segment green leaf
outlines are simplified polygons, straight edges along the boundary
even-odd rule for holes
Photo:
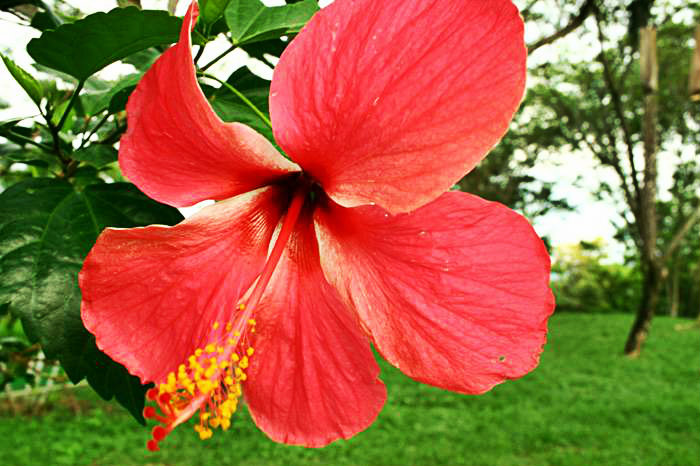
[[[68,108],[70,104],[70,100],[65,100],[56,106],[52,115],[51,120],[52,124],[56,126],[59,124],[62,117],[64,113]],[[68,116],[61,128],[58,128],[58,130],[63,130],[70,131],[73,127],[77,111],[75,107],[71,107],[69,111]]]
[[[17,65],[9,58],[0,53],[0,57],[10,73],[13,77],[29,96],[38,106],[41,101],[43,92],[41,84],[36,79],[23,69]]]
[[[124,88],[120,90],[114,95],[110,101],[108,108],[109,113],[112,114],[125,110],[128,99],[133,91],[134,91],[137,85],[133,85]]]
[[[313,0],[305,0],[295,4],[276,7],[268,7],[258,0],[231,0],[225,11],[226,22],[231,32],[232,41],[235,45],[256,42],[280,37],[284,35],[297,33],[319,9],[317,2]]]
[[[10,311],[21,318],[26,333],[32,341],[39,341],[48,357],[59,360],[73,383],[85,378],[105,400],[114,397],[142,422],[145,388],[123,368],[98,350],[93,336],[84,329],[80,316],[81,297],[77,277],[83,261],[99,234],[106,226],[131,227],[155,223],[172,224],[182,220],[178,210],[156,203],[141,193],[132,185],[125,183],[88,185],[82,191],[63,180],[35,178],[19,182],[0,194],[0,303],[10,303]]]
[[[26,149],[18,150],[0,154],[0,158],[13,162],[23,163],[29,166],[44,168],[49,168],[50,166],[55,164],[56,157],[37,149],[30,148]]]
[[[27,146],[27,139],[34,139],[34,129],[21,126],[16,124],[25,120],[23,118],[0,123],[0,136],[1,136],[20,146]]]
[[[40,12],[35,13],[30,22],[30,26],[42,32],[48,29],[52,29],[56,27],[55,21],[53,16],[47,12],[38,11]]]
[[[95,115],[109,108],[111,114],[124,109],[116,106],[115,111],[111,110],[113,99],[124,91],[127,91],[126,98],[140,81],[143,73],[135,73],[123,77],[112,86],[105,90],[97,92],[85,92],[80,96],[87,115]]]
[[[200,21],[206,24],[213,24],[222,16],[230,0],[200,0],[199,4],[200,6]]]
[[[101,69],[134,53],[153,46],[172,43],[177,41],[181,24],[181,19],[169,16],[167,12],[143,10],[133,7],[115,9],[107,13],[96,13],[73,23],[63,25],[54,30],[47,30],[40,37],[29,42],[27,50],[34,60],[38,63],[68,74],[82,81]]]
[[[270,55],[274,57],[280,57],[282,53],[290,42],[291,38],[287,42],[283,41],[278,38],[246,44],[240,46],[248,55],[264,62],[270,62],[264,55]]]
[[[122,62],[133,65],[136,69],[141,71],[145,71],[151,67],[156,60],[160,56],[160,52],[153,48],[148,48],[130,55],[122,60]]]
[[[35,1],[31,0],[0,0],[0,10],[8,10],[13,7],[24,4],[32,4],[36,3]]]
[[[271,142],[275,143],[271,128],[261,120],[259,116],[237,96],[223,86],[217,89],[206,86],[203,87],[213,108],[221,119],[228,122],[238,122],[248,125],[266,137]],[[270,82],[255,75],[244,67],[237,70],[230,76],[227,82],[239,91],[255,105],[260,111],[269,116],[269,106],[268,101]]]
[[[100,144],[93,144],[83,149],[79,150],[72,154],[73,159],[88,163],[96,168],[101,168],[118,160],[118,151],[111,146]]]

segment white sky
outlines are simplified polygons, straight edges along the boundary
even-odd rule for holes
[[[595,200],[591,193],[601,178],[615,182],[614,174],[599,171],[590,154],[581,151],[569,155],[565,164],[557,164],[545,157],[530,173],[539,180],[555,182],[554,195],[566,198],[577,210],[573,212],[552,212],[536,220],[535,227],[539,234],[549,236],[555,246],[602,238],[608,241],[610,257],[621,258],[623,248],[612,240],[614,229],[612,222],[618,215],[614,203]],[[30,69],[32,61],[26,52],[26,43],[40,34],[35,29],[17,25],[15,17],[0,12],[0,49],[21,66]],[[12,118],[36,115],[36,110],[33,104],[11,77],[4,66],[0,66],[0,98],[12,105],[8,109],[0,110],[0,121]],[[557,41],[554,45],[542,47],[530,57],[530,64],[554,59],[559,55],[578,56],[583,60],[590,60],[600,51],[595,45],[583,43],[576,37],[572,36]],[[270,79],[272,70],[258,62],[251,64],[244,52],[235,51],[211,69],[212,73],[224,76],[247,62],[259,74]],[[116,1],[104,0],[69,0],[69,3],[88,13],[99,11],[107,11],[115,6]],[[662,192],[670,186],[675,159],[660,157],[660,185]],[[229,46],[223,38],[217,43],[207,46],[202,62],[212,59]],[[129,70],[122,65],[113,65],[100,72],[105,79],[112,79]],[[528,43],[550,32],[537,30],[529,24],[526,28],[526,39]],[[144,8],[165,8],[168,0],[141,0]],[[176,14],[183,15],[190,1],[180,0]],[[283,4],[283,0],[262,0],[269,6]],[[551,159],[563,160],[562,154]],[[322,7],[331,2],[327,0],[321,2]],[[577,185],[576,177],[582,174]]]

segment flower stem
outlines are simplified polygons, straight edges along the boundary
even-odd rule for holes
[[[65,109],[59,122],[56,126],[60,132],[67,119],[70,112],[78,98],[79,95],[83,88],[85,81],[79,81],[77,86],[66,108]]]
[[[265,114],[258,109],[254,104],[239,91],[227,82],[223,81],[216,77],[212,75],[202,72],[197,73],[202,77],[214,80],[218,82],[229,90],[242,100],[264,123],[272,129],[272,124]]]

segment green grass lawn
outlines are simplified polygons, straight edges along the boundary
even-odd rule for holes
[[[679,320],[656,318],[642,358],[631,361],[620,354],[632,315],[561,315],[551,320],[549,340],[539,368],[522,379],[505,383],[483,396],[462,396],[418,384],[383,363],[381,372],[389,394],[387,404],[372,427],[349,441],[340,441],[321,451],[274,444],[258,431],[246,413],[237,413],[231,432],[216,432],[213,439],[201,442],[189,427],[180,427],[163,443],[161,452],[152,455],[143,447],[149,433],[119,408],[96,399],[88,389],[73,390],[74,395],[62,395],[45,414],[38,416],[0,417],[0,466],[160,465],[217,466],[234,465],[492,465],[505,466],[524,465],[697,466],[700,462],[700,334],[697,330],[678,332],[673,329]]]

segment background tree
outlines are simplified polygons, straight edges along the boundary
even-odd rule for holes
[[[541,134],[549,135],[547,139],[532,141],[541,148],[547,149],[556,144],[562,152],[568,152],[587,151],[594,155],[601,169],[612,169],[617,178],[617,187],[602,182],[598,187],[600,195],[620,204],[620,215],[629,233],[630,243],[642,265],[643,281],[640,285],[644,291],[638,310],[638,315],[627,342],[625,352],[632,355],[639,353],[653,314],[657,307],[671,258],[688,239],[692,228],[700,218],[700,208],[664,211],[656,215],[657,196],[656,149],[666,165],[678,147],[695,147],[698,142],[699,108],[690,101],[686,89],[692,51],[689,44],[695,25],[678,20],[678,13],[688,9],[688,5],[670,1],[656,3],[653,19],[659,25],[658,36],[659,63],[658,104],[658,122],[647,120],[647,147],[645,159],[645,98],[650,108],[657,104],[651,88],[642,83],[638,50],[631,41],[629,35],[609,36],[608,31],[620,25],[630,26],[639,22],[638,2],[629,4],[630,11],[616,3],[597,2],[594,12],[595,21],[587,23],[576,33],[595,38],[595,44],[600,50],[595,63],[566,59],[553,63],[546,63],[532,71],[537,84],[530,89],[529,115]],[[660,237],[668,237],[669,241],[660,241]]]

